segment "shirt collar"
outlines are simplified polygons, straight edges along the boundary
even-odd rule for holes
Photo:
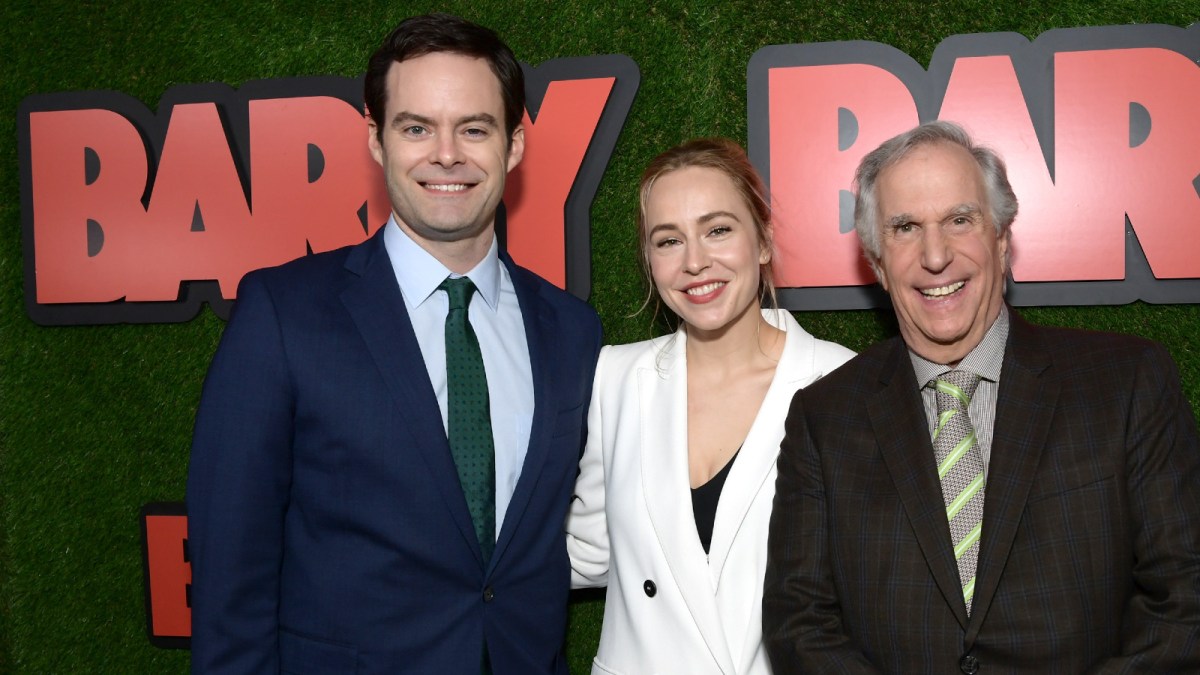
[[[385,225],[384,244],[392,263],[393,270],[406,301],[413,307],[421,306],[436,291],[446,277],[461,276],[454,274],[431,254],[419,245],[399,227],[393,214]],[[493,236],[489,250],[478,264],[464,276],[469,277],[480,295],[491,310],[495,311],[499,303],[501,276],[497,237]]]
[[[957,369],[972,372],[991,382],[998,382],[1003,362],[1003,356],[1009,330],[1010,321],[1007,307],[1002,304],[999,314],[979,344],[968,353],[958,365]],[[918,387],[923,388],[930,380],[953,369],[949,365],[935,363],[924,358],[910,350],[909,354],[913,365]]]

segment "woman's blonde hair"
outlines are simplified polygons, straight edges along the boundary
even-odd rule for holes
[[[772,253],[767,262],[761,265],[758,291],[761,302],[772,308],[778,307],[773,277],[772,215],[769,197],[762,179],[739,144],[726,138],[701,138],[688,141],[665,151],[652,160],[641,177],[639,195],[638,240],[641,268],[648,284],[648,292],[642,310],[656,299],[655,316],[660,308],[669,313],[657,296],[650,268],[649,227],[647,220],[647,205],[651,191],[659,178],[672,172],[691,167],[714,169],[728,177],[737,192],[741,196],[751,215],[759,247]],[[674,324],[676,318],[672,314],[670,323]]]

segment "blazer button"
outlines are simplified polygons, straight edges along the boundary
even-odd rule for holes
[[[647,596],[653,598],[656,594],[656,587],[655,583],[651,580],[646,580],[643,585],[644,592]]]
[[[961,671],[966,675],[975,675],[979,669],[979,663],[978,658],[970,654],[968,654],[961,657],[959,665]]]
[[[487,603],[491,602],[494,598],[494,593],[493,588],[489,586],[484,589],[482,596],[484,602]]]

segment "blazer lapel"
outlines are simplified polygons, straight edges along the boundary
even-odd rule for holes
[[[1051,425],[1061,384],[1054,378],[1041,376],[1050,365],[1037,330],[1010,310],[1010,332],[1001,373],[985,495],[984,516],[971,625],[966,637],[968,650],[973,643],[994,596],[1009,555]]]
[[[935,582],[963,628],[967,626],[967,616],[954,555],[927,422],[907,349],[902,339],[894,338],[892,351],[880,371],[881,389],[867,399],[868,414],[884,460]]]
[[[527,276],[528,272],[516,266],[507,253],[502,251],[499,255],[511,278],[520,308],[530,359],[534,398],[534,413],[531,425],[529,442],[519,478],[508,506],[491,561],[491,569],[501,559],[529,504],[534,488],[545,465],[556,407],[554,403],[553,383],[549,369],[543,365],[548,357],[545,338],[558,333],[557,321],[553,313],[538,295],[538,284]]]
[[[359,278],[342,292],[341,299],[359,331],[395,403],[394,413],[406,421],[401,425],[412,437],[412,446],[425,463],[465,542],[482,566],[482,557],[441,421],[441,415],[402,296],[383,243],[383,227],[375,235],[348,255],[344,268]]]
[[[764,316],[774,325],[786,331],[785,344],[772,381],[723,487],[718,504],[709,555],[709,566],[714,589],[718,586],[734,539],[752,504],[763,488],[776,464],[783,435],[782,421],[786,417],[794,392],[812,382],[816,376],[812,357],[814,338],[800,327],[790,313],[774,310],[764,310]]]
[[[725,672],[732,672],[732,663],[715,598],[715,585],[697,534],[691,500],[688,464],[687,424],[686,337],[681,328],[665,345],[663,354],[654,353],[656,362],[638,369],[638,399],[640,424],[640,453],[643,494],[652,526],[673,578],[709,650]]]

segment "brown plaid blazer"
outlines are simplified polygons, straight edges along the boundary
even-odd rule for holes
[[[1200,451],[1193,413],[1181,390],[1177,369],[1164,347],[1136,337],[1032,326],[1014,313],[999,388],[975,597],[969,618],[962,598],[925,416],[906,346],[899,337],[878,344],[794,397],[782,443],[764,592],[764,634],[775,673],[954,673],[1200,672]]]

